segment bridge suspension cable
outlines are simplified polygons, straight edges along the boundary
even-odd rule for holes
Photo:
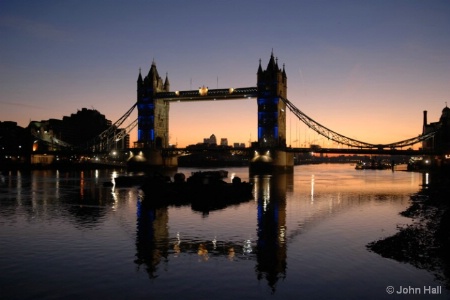
[[[109,150],[110,146],[114,144],[114,142],[118,141],[125,137],[137,124],[137,118],[124,129],[119,129],[119,128],[131,114],[137,105],[136,103],[126,112],[113,124],[93,139],[87,144],[88,148],[92,148],[94,150]]]
[[[376,148],[380,149],[387,148],[393,149],[394,148],[399,148],[413,145],[428,139],[434,136],[437,131],[435,131],[425,134],[420,135],[416,137],[393,143],[387,144],[374,144],[361,141],[347,137],[332,130],[322,125],[311,118],[301,111],[291,102],[287,99],[280,97],[280,98],[286,105],[294,115],[306,125],[313,130],[326,138],[335,142],[341,144],[351,147],[360,148]]]
[[[138,119],[136,118],[135,120],[126,127],[116,133],[113,137],[113,141],[118,141],[122,139],[132,130],[136,127],[138,123]]]

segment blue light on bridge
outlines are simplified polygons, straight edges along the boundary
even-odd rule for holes
[[[258,127],[258,139],[261,139],[264,135],[264,128],[262,127]]]
[[[155,137],[154,136],[154,129],[151,129],[149,133],[149,139],[150,141],[154,141]]]
[[[154,104],[152,103],[139,103],[138,106],[139,111],[150,111],[154,109]]]
[[[146,135],[145,130],[139,129],[138,129],[138,140],[141,141],[154,141],[155,138],[154,129],[149,130]],[[147,137],[147,139],[144,139],[144,137]]]

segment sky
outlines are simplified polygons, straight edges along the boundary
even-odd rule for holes
[[[143,76],[147,74],[153,60],[162,78],[168,74],[172,90],[191,90],[204,85],[213,88],[245,87],[256,86],[256,75],[260,58],[264,69],[273,51],[280,65],[285,64],[288,81],[288,99],[303,112],[321,124],[343,135],[370,143],[383,144],[404,140],[422,134],[423,110],[428,110],[428,122],[437,122],[450,97],[450,2],[434,0],[325,1],[301,0],[192,1],[112,0],[81,1],[77,0],[49,1],[0,0],[0,121],[14,121],[25,128],[31,120],[60,119],[83,108],[96,109],[114,122],[122,116],[136,101],[136,81],[141,67]],[[257,99],[171,104],[169,126],[170,142],[180,147],[201,142],[213,133],[218,139],[227,138],[229,143],[246,143],[257,138]],[[312,143],[330,146],[290,114],[287,118],[287,144],[301,146]],[[137,116],[136,110],[127,122],[133,121]],[[133,131],[131,143],[137,138]]]

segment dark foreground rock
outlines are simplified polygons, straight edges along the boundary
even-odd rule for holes
[[[399,227],[399,232],[393,236],[373,242],[367,245],[368,249],[384,257],[394,259],[400,262],[408,263],[418,268],[427,270],[435,275],[438,280],[443,282],[450,289],[450,174],[447,172],[436,172],[429,175],[429,184],[424,184],[421,191],[411,196],[411,206],[400,214],[413,219],[413,224],[402,227]]]

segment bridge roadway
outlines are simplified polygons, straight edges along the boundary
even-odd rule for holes
[[[361,154],[384,155],[409,155],[413,156],[418,155],[433,155],[437,153],[430,151],[416,150],[408,149],[404,150],[394,149],[376,149],[364,148],[360,149],[350,148],[344,149],[346,148],[287,148],[286,150],[287,152],[302,153],[310,152],[319,153],[342,154]]]
[[[283,148],[277,150],[279,150],[294,153],[308,153],[313,152],[313,153],[336,154],[343,154],[350,155],[354,154],[359,155],[406,155],[410,156],[431,155],[439,154],[432,151],[416,150],[408,149],[404,150],[394,149],[375,149],[365,148],[361,149],[351,148]],[[207,152],[216,153],[230,153],[242,155],[252,156],[255,150],[254,148],[222,148],[219,147],[215,148],[172,148],[164,149],[163,152],[167,155],[186,155],[194,153],[203,153]]]
[[[410,156],[431,155],[438,155],[442,154],[434,151],[415,150],[409,149],[405,150],[391,149],[376,149],[334,148],[316,148],[284,148],[274,149],[294,153],[312,153],[337,154],[350,155],[354,154],[358,155],[406,155]],[[161,149],[164,156],[181,156],[196,153],[229,153],[237,155],[243,155],[251,157],[257,149],[253,148],[234,148],[216,147],[194,148],[188,147],[190,148],[169,148]],[[53,151],[49,152],[45,151],[37,151],[32,154],[37,154],[46,155],[50,154],[58,156],[59,155],[66,157],[73,155],[92,157],[96,155],[111,155],[111,151],[101,151],[93,152],[91,151],[62,150],[58,151]],[[140,150],[137,148],[130,148],[132,149],[117,150],[122,153],[125,152]]]

